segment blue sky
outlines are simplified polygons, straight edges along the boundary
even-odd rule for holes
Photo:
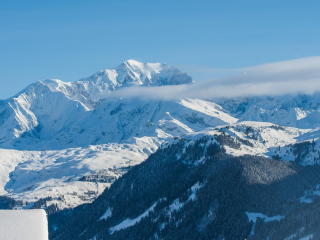
[[[66,81],[75,81],[82,77],[88,76],[101,69],[115,67],[129,58],[144,62],[161,62],[178,66],[183,70],[188,72],[197,80],[209,77],[212,72],[195,71],[195,69],[218,68],[239,68],[304,57],[320,55],[320,1],[271,0],[265,1],[256,0],[194,1],[169,1],[165,0],[159,1],[106,1],[93,0],[61,1],[0,1],[0,99],[8,98],[21,90],[32,82],[49,78],[56,78]]]

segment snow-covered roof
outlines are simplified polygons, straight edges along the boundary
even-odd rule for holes
[[[0,239],[13,240],[48,240],[48,229],[46,213],[43,209],[37,209],[35,210],[0,210]]]

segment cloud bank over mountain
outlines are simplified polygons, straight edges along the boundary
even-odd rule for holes
[[[252,67],[240,69],[230,69],[231,73],[239,72],[238,74],[225,77],[215,78],[199,81],[190,85],[167,86],[145,87],[133,87],[120,89],[109,96],[126,97],[132,96],[135,97],[158,98],[183,98],[188,97],[193,98],[204,97],[213,98],[261,95],[273,95],[294,94],[298,93],[311,94],[320,90],[320,57],[311,57],[305,58],[278,62]],[[210,71],[210,69],[205,69],[202,71]]]

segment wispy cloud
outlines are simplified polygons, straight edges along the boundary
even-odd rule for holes
[[[181,98],[188,97],[193,98],[206,97],[210,98],[221,97],[231,97],[257,95],[276,95],[302,93],[311,94],[320,90],[320,57],[305,58],[273,63],[252,67],[240,69],[230,69],[231,76],[219,77],[201,81],[189,85],[154,87],[134,87],[126,88],[113,92],[110,96],[136,96],[150,98]],[[219,69],[212,69],[213,72]],[[193,70],[191,69],[191,75]]]

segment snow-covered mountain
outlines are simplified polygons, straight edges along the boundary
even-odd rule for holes
[[[48,86],[52,92],[61,92],[69,98],[80,102],[90,109],[92,109],[99,104],[100,100],[108,96],[110,92],[118,88],[125,87],[132,85],[152,86],[176,85],[193,83],[193,79],[186,73],[183,73],[175,67],[169,65],[157,63],[143,63],[132,60],[128,60],[117,67],[113,69],[106,69],[98,72],[89,77],[83,78],[78,81],[71,83],[65,83],[59,80],[53,79],[44,81],[44,84]]]
[[[312,95],[298,94],[278,96],[264,96],[242,97],[227,99],[215,99],[214,101],[226,110],[228,113],[242,121],[254,121],[271,122],[279,125],[303,128],[315,128],[320,127],[320,93],[318,92]]]
[[[0,154],[2,169],[1,193],[33,202],[37,198],[44,198],[48,196],[54,196],[61,200],[60,195],[64,195],[65,202],[60,202],[61,207],[74,206],[92,199],[88,197],[83,197],[86,191],[94,191],[100,194],[126,167],[138,164],[144,160],[159,147],[161,143],[168,139],[201,130],[205,127],[213,127],[237,122],[235,118],[224,112],[222,108],[215,103],[199,99],[153,100],[143,100],[139,98],[105,98],[110,92],[126,86],[131,87],[130,82],[147,87],[178,84],[189,84],[193,82],[192,78],[186,73],[181,73],[177,68],[159,63],[145,64],[130,60],[111,70],[101,71],[87,78],[71,83],[66,83],[59,80],[53,80],[39,81],[29,86],[13,97],[0,102]],[[78,181],[82,178],[87,179],[101,171],[110,179],[106,182],[102,181],[97,183],[88,181]],[[67,195],[77,191],[78,197]],[[115,171],[108,171],[115,168]]]
[[[269,97],[246,97],[230,99],[163,99],[159,98],[147,99],[136,97],[117,97],[109,94],[122,88],[134,86],[151,87],[169,85],[192,84],[193,80],[187,73],[183,73],[175,67],[158,63],[141,63],[133,60],[129,60],[114,69],[100,71],[89,77],[68,83],[58,80],[39,81],[29,86],[13,97],[0,102],[0,166],[1,172],[0,193],[32,202],[49,196],[54,197],[50,204],[57,203],[61,208],[72,207],[91,200],[99,194],[131,166],[141,163],[162,144],[175,138],[199,136],[203,134],[217,137],[223,133],[236,139],[237,147],[225,147],[228,153],[236,156],[249,154],[280,158],[290,161],[296,161],[298,152],[294,150],[297,143],[315,140],[313,150],[299,156],[299,162],[304,165],[316,164],[318,160],[317,154],[320,123],[320,95],[316,94],[312,96],[300,95]]]
[[[71,135],[84,131],[89,126],[100,126],[102,121],[106,124],[115,123],[112,119],[106,119],[96,118],[97,113],[90,110],[95,110],[100,113],[108,108],[110,115],[112,115],[121,109],[124,104],[117,99],[106,101],[100,106],[102,99],[106,97],[112,91],[116,89],[132,83],[149,86],[188,84],[194,82],[188,74],[180,72],[177,68],[168,65],[156,63],[148,63],[144,64],[133,60],[129,60],[114,69],[101,71],[91,76],[72,83],[66,83],[59,80],[47,80],[43,82],[39,81],[31,85],[15,96],[7,100],[0,102],[0,114],[1,118],[0,123],[1,128],[0,133],[0,147],[13,148],[28,149],[28,145],[34,146],[35,143],[41,142],[41,149],[63,148],[67,146],[79,146],[92,144],[92,142],[83,143],[79,142],[72,144],[76,137]],[[131,111],[137,108],[143,108],[144,103],[135,102],[130,108]],[[98,136],[91,137],[89,141],[96,141],[99,136],[98,132]],[[118,141],[125,136],[118,137],[110,136]],[[53,142],[49,144],[44,142],[50,138]],[[156,109],[159,103],[153,103]],[[103,140],[103,144],[111,140]],[[104,136],[103,130],[100,133]],[[104,131],[109,131],[107,127]],[[92,122],[92,117],[95,118]]]

